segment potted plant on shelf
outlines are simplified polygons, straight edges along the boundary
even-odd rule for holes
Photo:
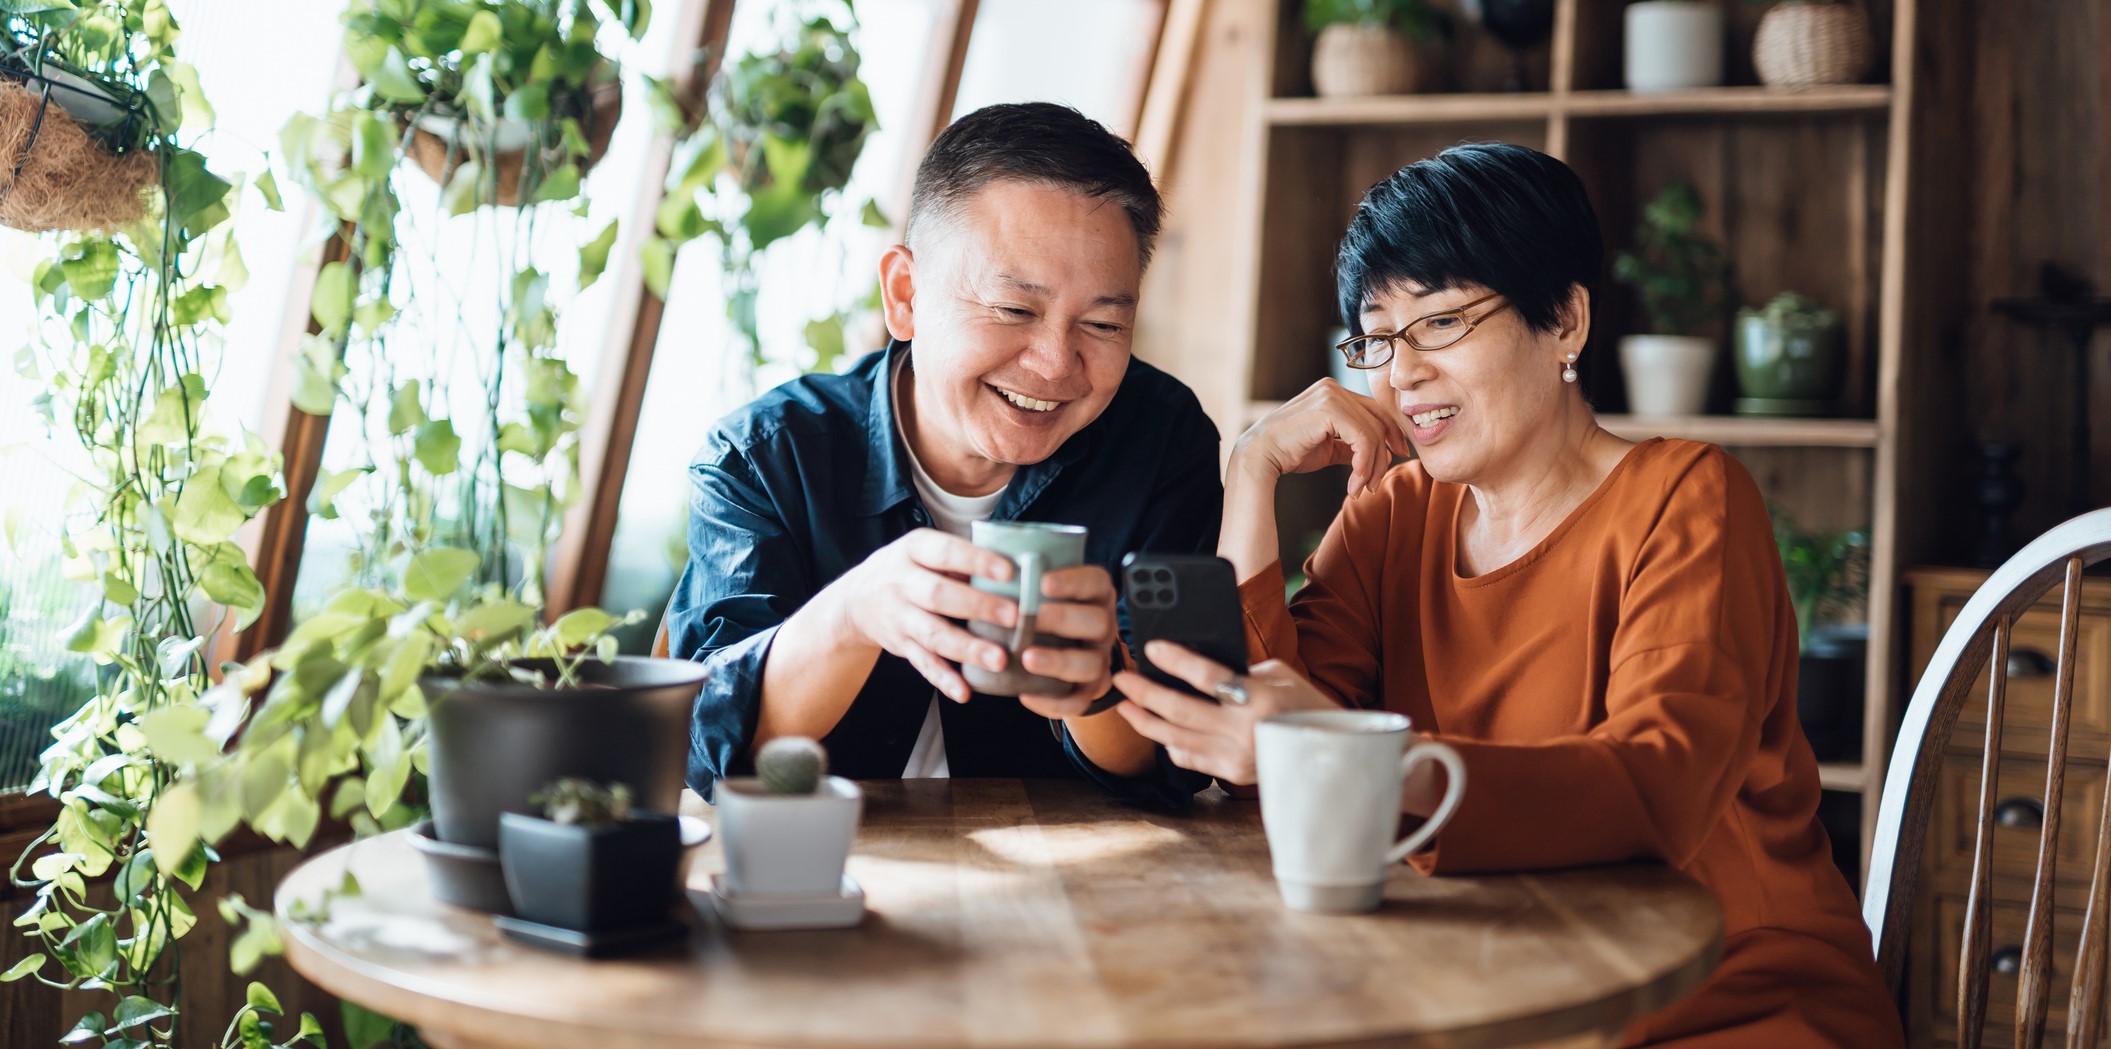
[[[1307,26],[1316,36],[1310,67],[1316,93],[1322,97],[1392,95],[1430,89],[1440,80],[1439,68],[1424,47],[1448,25],[1427,0],[1304,0],[1304,15]]]
[[[1760,309],[1740,308],[1734,331],[1734,358],[1740,393],[1735,408],[1739,414],[1813,416],[1829,414],[1837,395],[1842,369],[1840,314],[1795,292],[1782,292]]]
[[[1770,87],[1793,88],[1856,83],[1866,74],[1873,58],[1873,39],[1866,11],[1843,0],[1785,0],[1772,6],[1763,16],[1756,31],[1753,48],[1753,62],[1762,83]]]
[[[1634,248],[1615,257],[1613,277],[1635,289],[1650,333],[1625,335],[1619,344],[1631,413],[1640,416],[1696,415],[1704,409],[1718,347],[1715,339],[1694,334],[1716,318],[1722,303],[1728,270],[1720,245],[1697,230],[1703,207],[1692,183],[1680,180],[1668,184],[1645,206],[1634,233]]]
[[[620,783],[604,786],[587,779],[567,777],[548,784],[530,799],[542,807],[540,816],[507,811],[501,818],[501,855],[507,890],[519,918],[499,918],[500,930],[516,939],[594,957],[645,949],[685,935],[687,926],[669,918],[669,909],[680,894],[679,876],[683,844],[675,815],[632,810],[630,789]]]
[[[1626,86],[1632,91],[1651,92],[1719,86],[1723,79],[1724,18],[1717,0],[1639,0],[1627,6],[1624,13],[1623,73]]]
[[[715,811],[726,862],[725,873],[714,878],[714,896],[721,914],[734,926],[746,928],[813,928],[855,924],[863,914],[863,892],[843,873],[862,809],[862,793],[853,782],[826,774],[826,756],[819,744],[802,736],[773,739],[756,754],[756,776],[729,778],[719,782]]]
[[[1839,618],[1853,612],[1867,592],[1868,534],[1860,529],[1824,532],[1802,530],[1786,512],[1774,507],[1773,526],[1799,631],[1798,715],[1818,760],[1856,760],[1862,744],[1863,671],[1868,632],[1866,623],[1840,623]]]
[[[231,220],[240,195],[188,145],[210,130],[214,118],[192,68],[175,57],[179,26],[161,0],[0,1],[0,223],[33,232],[32,314],[16,323],[27,344],[14,360],[21,377],[41,388],[37,403],[57,455],[77,478],[59,539],[67,575],[91,587],[96,599],[66,636],[66,648],[98,665],[94,693],[54,727],[31,790],[58,801],[59,815],[9,867],[26,903],[12,924],[35,943],[0,980],[31,979],[109,1004],[80,1018],[65,1040],[149,1046],[209,1041],[221,1021],[182,997],[178,981],[180,944],[198,920],[189,902],[216,856],[190,846],[179,828],[189,817],[178,783],[182,761],[159,749],[147,728],[190,709],[213,683],[206,648],[221,632],[244,629],[261,609],[263,593],[233,537],[238,528],[282,497],[278,458],[251,435],[229,433],[212,422],[210,377],[219,369],[230,294],[245,278]],[[269,989],[255,984],[221,1041],[321,1045],[322,1029],[312,1016],[284,1017]],[[264,940],[246,933],[232,939],[230,961],[239,973],[254,967]],[[275,187],[259,178],[260,197],[275,208]],[[244,905],[231,895],[220,906],[239,915]]]

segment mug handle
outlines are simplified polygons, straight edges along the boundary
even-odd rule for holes
[[[1019,613],[1009,648],[1015,658],[1024,652],[1031,644],[1036,634],[1036,619],[1042,598],[1043,557],[1037,552],[1026,552],[1013,556],[1018,567],[1019,593]]]
[[[1443,765],[1448,775],[1445,796],[1435,812],[1414,832],[1396,844],[1387,854],[1387,864],[1400,862],[1421,847],[1444,827],[1460,803],[1465,783],[1465,771],[1462,760],[1454,749],[1439,741],[1424,739],[1411,745],[1400,761],[1400,773],[1403,780],[1415,765],[1427,760],[1433,760]]]

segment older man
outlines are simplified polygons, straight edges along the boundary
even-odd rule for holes
[[[842,375],[810,376],[779,387],[718,424],[694,462],[689,561],[669,612],[671,651],[714,668],[694,715],[688,783],[708,798],[715,780],[747,770],[755,749],[777,735],[821,739],[837,772],[857,778],[949,776],[1085,777],[1130,800],[1179,807],[1208,779],[1181,770],[1108,708],[1123,622],[1110,571],[1128,551],[1201,552],[1214,548],[1221,509],[1217,431],[1186,386],[1130,355],[1138,295],[1163,208],[1147,173],[1120,138],[1068,107],[1040,103],[986,107],[957,121],[932,144],[917,173],[906,237],[879,264],[889,346]],[[1039,630],[1085,644],[1026,651],[1025,669],[1075,684],[1065,696],[974,697],[959,666],[1003,667],[1003,647],[968,633],[959,620],[1012,621],[1014,603],[968,586],[968,575],[1010,578],[1011,562],[966,540],[969,524],[978,519],[1062,522],[1090,529],[1085,565],[1046,574]]]

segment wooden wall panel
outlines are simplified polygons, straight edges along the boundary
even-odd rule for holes
[[[1971,312],[1965,330],[1966,362],[1957,382],[1967,393],[1959,426],[1969,437],[2015,439],[2025,448],[2017,469],[2028,490],[2015,520],[2019,537],[2035,534],[2068,516],[2069,439],[2076,422],[2071,401],[2074,354],[2066,338],[1989,314],[1987,304],[1996,298],[2039,294],[2039,266],[2049,260],[2094,283],[2097,295],[2111,294],[2111,252],[2106,249],[2107,222],[2111,222],[2111,187],[2104,179],[2111,149],[2102,136],[2111,118],[2111,56],[2104,51],[2111,24],[2102,4],[2064,0],[2019,0],[1997,5],[1974,5],[1976,18],[1967,31],[1976,51],[1964,149],[1954,166],[1970,187],[1966,290]],[[2111,364],[2111,333],[2099,332],[2094,342],[2089,410],[2096,427],[2090,505],[2111,503]],[[1968,499],[1971,463],[1967,460],[1945,489]],[[1938,169],[1929,179],[1950,177]]]

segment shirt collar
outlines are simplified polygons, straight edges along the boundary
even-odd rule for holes
[[[907,463],[907,454],[894,419],[891,391],[893,372],[900,356],[911,354],[911,343],[892,339],[872,377],[866,425],[867,468],[861,498],[860,511],[868,516],[879,514],[911,498],[914,494]],[[1100,416],[1064,443],[1052,456],[1041,462],[1018,468],[1005,490],[1005,495],[991,516],[996,520],[1017,519],[1059,474],[1088,456],[1110,424],[1110,417],[1125,407],[1119,392]]]

